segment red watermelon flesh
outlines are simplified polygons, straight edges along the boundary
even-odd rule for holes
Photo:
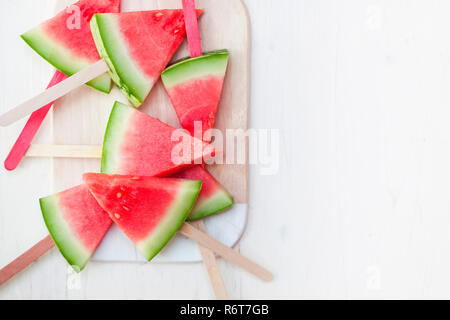
[[[41,210],[47,227],[57,247],[72,267],[78,272],[82,271],[89,259],[93,254],[111,225],[111,220],[107,214],[99,205],[86,186],[82,185],[46,198],[40,199]]]
[[[90,20],[95,13],[115,12],[119,12],[120,8],[120,0],[81,0],[74,4],[72,8],[79,8],[79,12],[76,10],[63,10],[53,18],[43,23],[39,26],[22,35],[22,37],[37,53],[62,72],[69,76],[74,74],[93,63],[101,59],[96,47],[90,29]],[[111,78],[106,74],[88,83],[88,84],[101,91],[109,93],[111,89]]]
[[[158,78],[173,56],[184,39],[186,34],[184,20],[184,13],[180,10],[161,10],[156,12],[150,12],[146,13],[140,12],[134,12],[117,15],[119,27],[125,41],[130,54],[132,58],[146,75],[151,78]],[[202,13],[199,9],[198,16]],[[155,47],[161,49],[155,51]],[[145,40],[140,42],[138,39]]]
[[[182,226],[194,205],[201,188],[201,181],[161,178],[124,176],[97,174],[84,174],[84,180],[91,192],[110,217],[136,245],[145,258],[149,260],[156,256]]]
[[[223,83],[223,78],[211,76],[200,79],[196,79],[188,83],[181,84],[171,89],[169,92],[173,105],[177,106],[176,111],[179,117],[181,125],[194,136],[195,132],[194,121],[201,121],[203,133],[214,127],[216,111],[217,113],[218,102],[221,96]],[[192,92],[197,92],[193,96]]]
[[[139,107],[143,102],[184,39],[186,34],[183,10],[157,10],[151,11],[130,12],[115,14],[96,14],[90,23],[95,42],[102,58],[108,63],[113,80],[135,107]],[[198,17],[203,12],[199,10]]]
[[[220,152],[215,148],[204,142],[165,124],[158,120],[129,106],[116,102],[112,111],[104,139],[102,161],[102,173],[111,174],[119,174],[141,176],[163,176],[174,172],[186,166],[196,163],[202,163],[203,159],[208,159]],[[173,158],[174,154],[178,155],[176,151],[181,146],[180,141],[172,139],[176,133],[189,142],[187,153],[181,153],[182,157],[178,159]],[[174,160],[183,160],[182,162]]]
[[[93,63],[101,59],[96,48],[90,29],[90,20],[95,13],[119,12],[120,8],[120,0],[81,0],[73,5],[80,9],[82,19],[80,19],[80,29],[76,28],[71,30],[67,28],[67,23],[71,17],[75,12],[63,11],[43,25],[43,27],[50,37],[54,38],[57,42],[66,47],[70,47],[72,52],[77,56],[88,59]],[[61,27],[65,25],[65,29]]]
[[[228,63],[229,55],[228,50],[220,50],[205,53],[201,56],[189,59],[184,59],[175,63],[164,71],[161,76],[164,85],[168,93],[181,124],[183,128],[187,129],[193,136],[197,136],[195,129],[196,122],[201,124],[202,136],[205,141],[211,141],[210,131],[206,136],[207,131],[213,128],[215,123],[216,115],[222,92],[223,85]]]

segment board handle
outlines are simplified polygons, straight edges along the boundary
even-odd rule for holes
[[[254,275],[264,281],[269,282],[273,280],[273,276],[271,272],[261,266],[250,260],[231,248],[225,245],[214,239],[205,233],[200,231],[189,224],[185,223],[180,230],[181,234],[195,241],[201,245],[213,251],[225,259],[239,267]]]
[[[47,237],[38,243],[26,252],[5,267],[0,270],[0,286],[28,267],[31,264],[37,260],[46,253],[52,249],[55,245],[53,240],[51,236],[47,236]]]
[[[48,89],[31,99],[19,105],[11,110],[0,116],[0,126],[8,126],[17,121],[25,117],[35,111],[62,97],[72,91],[80,87],[86,83],[100,76],[109,70],[105,60],[100,60],[54,86]]]

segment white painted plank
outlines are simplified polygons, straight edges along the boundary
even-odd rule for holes
[[[250,225],[241,244],[241,251],[275,272],[276,279],[272,284],[263,284],[225,262],[219,262],[231,298],[449,298],[450,269],[450,205],[448,198],[450,191],[450,92],[450,24],[446,16],[450,9],[449,1],[401,0],[377,0],[246,0],[252,20],[252,127],[281,129],[280,172],[275,177],[260,176],[258,167],[251,167]],[[82,276],[82,289],[68,297],[102,298],[212,298],[207,278],[200,264],[187,264],[181,269],[177,266],[110,264],[89,264]],[[0,35],[11,44],[11,50],[1,52],[0,67],[9,76],[0,79],[2,88],[1,110],[22,100],[15,88],[16,68],[28,75],[19,93],[26,97],[40,90],[33,85],[37,80],[44,85],[52,75],[49,69],[25,47],[1,26]],[[43,236],[35,233],[40,224],[38,213],[20,238],[22,219],[31,216],[22,207],[5,208],[3,200],[0,205],[0,260],[5,263]],[[45,268],[59,262],[59,256],[54,254],[0,291],[0,298],[53,297],[64,298],[64,294],[52,284],[53,295],[45,282],[30,282],[31,273],[41,276]],[[40,0],[28,19],[17,19],[11,14],[0,23],[14,24],[23,30],[44,17],[45,6],[50,13],[52,1]],[[1,3],[2,11],[16,7],[23,14],[23,7],[32,7],[33,0],[18,0]],[[0,197],[14,198],[12,182],[2,172]],[[27,68],[7,66],[3,55],[26,62]],[[11,142],[12,128],[0,131],[2,152],[5,139]],[[29,68],[42,68],[29,74]],[[11,209],[16,215],[3,214]],[[34,160],[23,165],[37,165]],[[5,185],[9,194],[3,195]]]
[[[34,161],[25,161],[15,172],[7,172],[3,167],[3,162],[23,126],[26,121],[21,121],[14,125],[0,130],[0,249],[0,266],[4,266],[48,234],[41,216],[38,199],[51,191],[51,181],[50,177],[51,161],[47,159],[41,159]],[[54,1],[42,1],[23,0],[19,1],[5,1],[0,4],[2,19],[0,19],[0,35],[8,49],[0,51],[0,67],[4,75],[0,79],[0,86],[2,90],[2,95],[0,99],[0,113],[5,112],[25,98],[38,93],[46,86],[54,71],[23,42],[19,35],[52,14],[54,9]],[[34,299],[45,298],[52,299],[65,297],[65,261],[53,253],[42,258],[39,262],[10,282],[0,288],[0,299]],[[47,119],[34,141],[42,143],[51,143],[50,119]]]

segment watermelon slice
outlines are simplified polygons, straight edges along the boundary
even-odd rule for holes
[[[56,68],[68,76],[75,74],[90,65],[100,60],[91,32],[89,23],[94,13],[115,12],[119,12],[120,8],[120,0],[81,0],[73,5],[81,9],[79,18],[76,11],[63,10],[53,18],[43,23],[37,27],[27,32],[21,36],[29,46]],[[107,93],[111,91],[112,83],[109,75],[105,74],[86,84],[100,91]]]
[[[91,27],[95,42],[102,58],[106,61],[110,69],[113,80],[135,107],[139,107],[143,102],[184,39],[186,34],[183,10],[159,10],[157,11],[145,11],[114,14],[96,14],[91,21]],[[198,11],[199,16],[202,11]]]
[[[204,141],[211,141],[211,136],[206,132],[214,127],[216,114],[221,95],[229,57],[227,49],[204,53],[202,56],[180,60],[164,71],[161,76],[164,85],[169,95],[181,124],[186,129],[194,136],[195,132],[195,121],[201,122]],[[195,166],[173,176],[180,178],[204,180],[203,186],[196,205],[188,220],[198,220],[218,213],[232,206],[234,202],[233,198],[202,166]]]
[[[195,132],[194,127],[196,121],[201,122],[203,134],[214,127],[216,115],[221,95],[229,58],[229,54],[227,50],[220,50],[207,53],[195,58],[181,60],[168,68],[162,73],[161,77],[164,85],[169,95],[181,124],[187,130],[194,136]],[[205,141],[211,141],[211,136],[204,136]]]
[[[199,220],[223,211],[229,208],[234,204],[234,200],[224,187],[220,185],[212,175],[205,169],[202,166],[198,165],[183,170],[183,171],[173,174],[172,177],[182,179],[199,180],[203,181],[202,189],[199,195],[197,202],[192,211],[188,219],[190,221]]]
[[[145,177],[119,176],[100,174],[84,174],[84,180],[91,192],[110,217],[136,245],[139,250],[148,261],[153,259],[173,237],[185,221],[195,203],[202,185],[201,181]]]
[[[183,132],[178,132],[176,128],[171,127],[156,119],[129,106],[116,102],[111,113],[104,140],[102,159],[102,173],[111,174],[120,174],[140,176],[163,176],[174,172],[183,167],[209,159],[219,153],[214,147]],[[172,154],[181,143],[177,141],[171,141],[175,133],[179,134],[184,140],[191,142],[190,154],[180,156],[181,163],[172,161]]]
[[[57,247],[68,262],[76,272],[82,271],[100,243],[108,230],[112,222],[108,215],[99,205],[86,186],[82,185],[49,197],[40,199],[41,210],[47,227]]]

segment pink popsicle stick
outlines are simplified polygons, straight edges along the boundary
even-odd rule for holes
[[[195,6],[195,0],[182,0],[183,5],[188,43],[191,58],[201,56],[203,52],[202,49],[201,41],[198,23],[197,16],[197,12]]]
[[[20,163],[22,159],[27,151],[33,139],[53,104],[53,102],[34,112],[30,117],[21,133],[13,147],[10,152],[4,163],[5,168],[9,171],[15,170]],[[56,71],[54,75],[47,88],[51,87],[66,79],[68,77],[59,71]]]

